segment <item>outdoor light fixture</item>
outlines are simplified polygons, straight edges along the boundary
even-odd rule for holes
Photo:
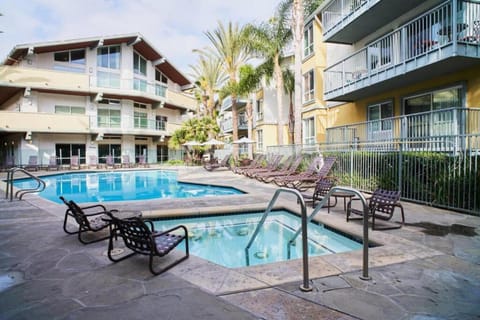
[[[25,136],[25,140],[27,141],[31,141],[32,139],[32,133],[31,131],[27,131]]]
[[[94,99],[95,102],[99,102],[99,101],[103,100],[103,93],[99,93],[101,92],[97,93]]]
[[[26,87],[24,93],[24,97],[30,97],[31,93],[31,89],[30,87]]]

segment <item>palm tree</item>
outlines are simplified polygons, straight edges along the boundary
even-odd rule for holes
[[[222,85],[227,79],[221,62],[217,57],[210,54],[206,54],[195,50],[193,51],[199,53],[198,61],[196,65],[190,65],[195,82],[197,88],[196,93],[197,98],[203,105],[205,109],[204,115],[210,117],[215,118],[215,110],[216,102],[215,97]]]
[[[295,80],[294,73],[289,69],[287,68],[283,70],[284,85],[284,89],[287,94],[289,98],[289,121],[288,125],[289,139],[289,144],[294,144],[294,135],[295,129],[294,127],[295,123],[295,119],[293,99],[294,93],[295,84]]]
[[[228,76],[228,85],[234,87],[238,81],[238,76],[240,66],[247,62],[250,57],[247,48],[245,47],[244,34],[243,28],[239,27],[239,25],[229,22],[227,26],[224,25],[219,21],[217,28],[211,32],[209,31],[205,32],[205,34],[213,46],[208,52],[216,56],[222,63],[225,72]],[[232,105],[233,136],[233,140],[238,140],[238,124],[237,95],[234,90],[231,95]],[[238,156],[238,149],[235,145],[233,151],[234,156]]]
[[[294,71],[295,84],[294,86],[295,90],[294,99],[295,103],[294,114],[295,123],[294,136],[294,142],[297,146],[302,143],[301,120],[302,94],[302,72],[301,68],[302,60],[303,43],[304,29],[304,7],[303,0],[293,0],[293,6],[292,15],[294,34],[293,33],[294,45],[295,64]]]
[[[280,145],[284,144],[284,139],[283,135],[284,127],[283,98],[284,82],[281,64],[285,49],[292,39],[292,33],[289,25],[286,20],[287,15],[282,11],[284,7],[280,6],[275,17],[270,19],[268,23],[261,23],[257,25],[250,24],[246,26],[245,31],[250,49],[260,57],[264,59],[265,63],[273,66],[272,70],[269,70],[267,76],[273,76],[277,93],[277,114],[278,118],[277,131],[277,143]]]

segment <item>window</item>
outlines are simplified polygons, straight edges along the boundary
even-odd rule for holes
[[[143,109],[147,110],[145,109],[147,109],[147,105],[146,104],[134,102],[134,108]]]
[[[167,121],[167,117],[165,116],[156,116],[156,130],[161,130],[165,131],[166,129]]]
[[[368,106],[368,130],[369,140],[378,140],[391,139],[393,138],[393,134],[392,130],[393,126],[393,119],[391,119],[393,116],[393,102],[391,101],[385,102]]]
[[[142,56],[135,52],[134,51],[133,60],[133,65],[134,73],[137,74],[145,76],[147,75],[146,69],[147,67],[147,63],[146,59],[142,57]]]
[[[55,153],[58,159],[60,165],[61,164],[70,164],[70,160],[72,156],[79,156],[79,159],[81,164],[85,163],[85,151],[86,149],[85,144],[56,144],[55,147]]]
[[[313,69],[304,74],[303,78],[303,82],[304,96],[303,94],[304,103],[311,101],[314,99],[315,90],[314,77],[314,71]]]
[[[143,92],[147,92],[147,81],[144,79],[134,78],[133,83],[133,89],[139,91]]]
[[[168,156],[168,146],[166,145],[157,145],[157,162],[163,163],[164,162],[168,161],[169,157]]]
[[[84,72],[85,68],[85,52],[84,48],[79,50],[63,51],[54,53],[54,62],[55,60],[54,69],[61,71],[78,72]]]
[[[63,62],[77,64],[85,65],[85,51],[84,49],[81,49],[77,50],[72,50],[68,51],[56,52],[54,54],[54,60],[57,62]]]
[[[107,156],[112,156],[114,161],[114,163],[121,163],[121,144],[99,144],[98,147],[98,151],[99,163],[106,163]]]
[[[146,158],[145,159],[146,163],[148,153],[147,151],[148,149],[146,144],[135,144],[135,162],[138,163],[139,163],[139,161],[142,156]]]
[[[166,95],[166,91],[168,80],[168,78],[160,71],[156,69],[155,72],[155,82],[156,80],[155,87],[155,94],[158,96],[165,97]]]
[[[160,71],[156,69],[155,72],[155,80],[162,83],[167,84],[168,82],[168,78]]]
[[[67,106],[59,105],[55,105],[55,113],[58,114],[85,114],[85,107]]]
[[[110,69],[120,69],[120,46],[108,46],[104,47],[101,47],[97,49],[97,65],[100,67]]]
[[[316,143],[316,138],[314,121],[314,117],[312,117],[303,120],[303,144],[306,145],[312,145]]]
[[[313,54],[314,50],[314,46],[313,27],[313,23],[312,23],[305,27],[304,34],[304,58],[309,56],[309,55]]]
[[[134,128],[144,128],[142,129],[148,128],[148,124],[147,113],[134,111]]]
[[[98,113],[97,118],[98,127],[111,128],[120,128],[121,124],[121,115],[120,110],[110,109],[98,109]]]
[[[259,151],[263,151],[264,144],[263,137],[263,130],[257,130],[257,150]]]
[[[263,99],[260,99],[256,101],[256,109],[257,121],[259,121],[263,120]]]
[[[462,86],[455,87],[447,88],[405,98],[404,105],[405,114],[410,116],[407,117],[408,129],[408,137],[422,137],[444,135],[453,135],[461,131],[460,125],[456,119],[456,110],[449,110],[441,111],[444,109],[455,108],[459,108],[463,106],[464,95]]]

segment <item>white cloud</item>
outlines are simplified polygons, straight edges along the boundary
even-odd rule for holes
[[[0,59],[3,60],[14,46],[20,44],[80,38],[85,37],[139,32],[185,74],[190,72],[188,65],[195,63],[195,56],[191,51],[209,45],[203,33],[216,27],[217,21],[242,23],[263,21],[272,16],[279,0],[139,0],[135,1],[123,0],[85,0],[81,1],[65,0],[6,0],[0,7],[0,31]]]

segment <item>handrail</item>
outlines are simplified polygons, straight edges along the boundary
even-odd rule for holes
[[[22,189],[18,190],[15,194],[15,198],[19,198],[20,201],[25,194],[30,193],[40,192],[44,190],[46,186],[45,182],[41,179],[32,174],[26,170],[18,167],[14,167],[7,171],[7,187],[5,199],[10,195],[10,201],[13,201],[13,178],[15,172],[19,171],[36,180],[38,184],[36,188]]]
[[[301,194],[298,190],[286,188],[281,187],[275,193],[262,217],[245,249],[247,266],[249,265],[249,255],[248,251],[253,242],[257,236],[266,219],[278,197],[282,192],[292,193],[296,195],[299,202],[301,206],[302,236],[303,266],[303,283],[300,287],[300,290],[305,292],[312,291],[312,287],[310,287],[309,279],[308,262],[308,250],[307,227],[307,219],[305,202]]]
[[[368,245],[369,241],[368,228],[368,212],[369,210],[367,205],[366,200],[362,193],[357,190],[353,188],[348,187],[334,186],[330,190],[317,205],[316,207],[307,219],[307,223],[311,222],[314,216],[321,210],[323,206],[328,200],[334,192],[341,191],[354,194],[360,199],[363,205],[363,212],[364,210],[363,219],[363,257],[362,276],[360,276],[360,279],[365,280],[370,280],[371,278],[368,274]],[[303,222],[302,227],[297,230],[289,242],[290,246],[294,242],[299,233],[302,232],[303,234]]]

